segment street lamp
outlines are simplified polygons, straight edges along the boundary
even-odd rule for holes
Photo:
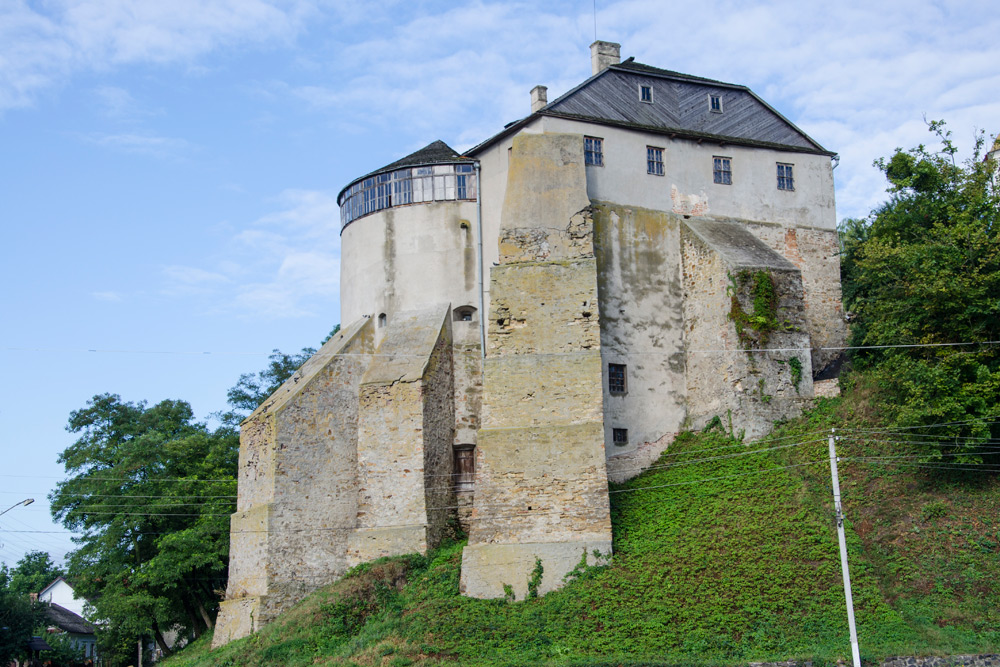
[[[0,515],[2,515],[18,506],[26,506],[32,504],[35,500],[32,498],[28,498],[23,500],[0,512]]]

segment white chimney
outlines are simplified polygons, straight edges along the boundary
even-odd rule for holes
[[[531,90],[531,112],[533,113],[541,109],[547,105],[547,86],[538,85]]]
[[[596,41],[590,45],[592,65],[592,74],[595,75],[612,65],[620,63],[620,44],[616,43],[601,41]]]

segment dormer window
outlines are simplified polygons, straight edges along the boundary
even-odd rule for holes
[[[709,99],[710,111],[713,113],[722,113],[723,111],[721,96],[719,95],[710,94]]]
[[[641,102],[649,103],[653,103],[653,95],[651,86],[647,85],[639,85],[640,99]]]

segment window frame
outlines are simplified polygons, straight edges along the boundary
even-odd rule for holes
[[[708,93],[709,112],[714,113],[723,113],[724,111],[722,98],[721,94]]]
[[[653,95],[653,90],[650,84],[643,84],[638,84],[639,88],[639,100],[643,103],[652,104],[654,100]],[[646,93],[648,92],[648,98]]]
[[[585,166],[597,166],[604,167],[603,152],[603,138],[584,135]]]
[[[661,147],[646,145],[647,157],[646,156],[647,165],[647,174],[652,175],[661,176],[665,176],[665,169],[663,156],[665,149]]]
[[[453,489],[456,493],[469,492],[474,492],[476,471],[476,445],[472,444],[457,444],[452,446],[452,461],[453,465],[452,472],[452,483]],[[460,461],[467,460],[471,463],[466,471],[461,471]]]
[[[713,156],[713,181],[715,184],[728,185],[732,185],[732,158],[724,156]]]
[[[776,162],[777,189],[783,191],[794,191],[794,163],[786,163]]]
[[[628,385],[627,364],[608,363],[608,390],[611,395],[626,395],[628,392]],[[620,382],[617,381],[620,376]]]

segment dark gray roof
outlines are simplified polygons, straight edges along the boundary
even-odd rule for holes
[[[503,131],[468,152],[474,154],[497,140],[517,131],[537,116],[547,115],[696,139],[707,139],[718,142],[833,155],[812,139],[746,87],[666,70],[635,62],[631,59],[613,66],[590,78],[530,116],[510,125]],[[718,95],[722,102],[722,113],[711,112],[709,104],[709,95]],[[653,103],[640,101],[639,85],[652,88]]]
[[[441,140],[437,140],[417,151],[378,170],[374,173],[392,170],[410,166],[461,161],[462,157],[453,149]]]
[[[41,637],[33,636],[26,646],[30,651],[49,651],[54,649]]]
[[[45,614],[51,624],[67,632],[79,634],[94,634],[95,630],[94,626],[77,614],[59,605],[52,603],[48,603],[45,608]]]

